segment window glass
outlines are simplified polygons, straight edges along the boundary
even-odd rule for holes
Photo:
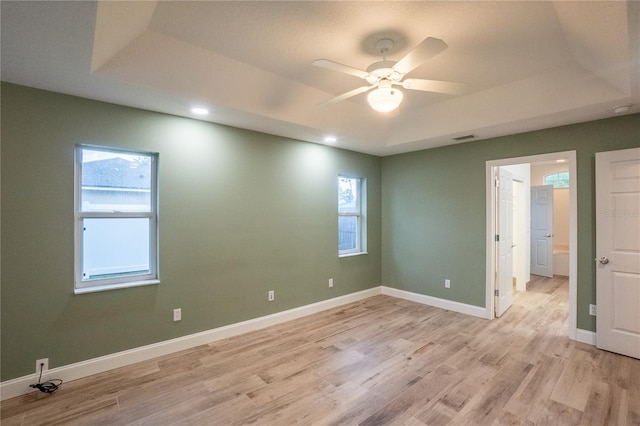
[[[548,175],[544,176],[544,185],[552,185],[556,188],[569,188],[569,171],[565,172],[561,172]]]
[[[358,246],[357,242],[358,238],[358,233],[357,229],[358,227],[357,220],[358,220],[357,216],[339,216],[339,236],[338,240],[339,244],[339,252],[352,251],[356,250]]]
[[[86,149],[81,152],[82,158],[82,177],[81,210],[85,212],[94,211],[151,212],[151,157],[142,155]]]
[[[338,207],[340,213],[359,213],[359,179],[353,178],[339,177],[339,190]]]
[[[339,255],[346,255],[364,252],[363,230],[362,198],[363,190],[363,179],[343,176],[338,176],[338,243]]]
[[[88,218],[83,220],[83,257],[82,280],[91,280],[118,277],[125,275],[142,275],[150,273],[150,255],[149,251],[150,239],[150,220],[146,218]]]

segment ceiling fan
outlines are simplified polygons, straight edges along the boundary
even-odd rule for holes
[[[382,112],[388,112],[398,107],[403,98],[403,92],[393,86],[401,86],[405,89],[450,94],[460,94],[467,88],[465,84],[443,81],[411,78],[403,79],[407,74],[448,47],[444,41],[436,38],[428,37],[397,62],[387,60],[386,56],[394,44],[393,40],[386,38],[380,39],[376,44],[376,48],[382,56],[384,60],[373,63],[365,71],[325,59],[315,60],[312,65],[352,75],[364,79],[370,85],[360,87],[342,94],[323,102],[318,105],[323,106],[335,103],[374,89],[367,97],[370,106],[375,110]]]

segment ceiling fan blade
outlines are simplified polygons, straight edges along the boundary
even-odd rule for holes
[[[436,38],[428,37],[419,44],[393,66],[393,69],[403,74],[406,74],[444,50],[449,46],[443,41]]]
[[[330,99],[317,105],[323,107],[349,98],[365,92],[375,87],[377,87],[374,85],[370,86],[365,86],[352,90]]]
[[[418,79],[407,79],[402,82],[402,86],[406,89],[441,93],[454,95],[458,95],[464,93],[468,85],[461,83],[434,80]]]
[[[312,62],[312,65],[352,75],[364,79],[370,74],[365,71],[361,70],[342,64],[325,59],[319,59]]]

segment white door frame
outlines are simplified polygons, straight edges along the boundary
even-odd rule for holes
[[[568,162],[570,178],[569,195],[569,208],[570,212],[569,225],[569,315],[568,334],[570,339],[575,340],[577,335],[577,214],[577,174],[576,151],[566,151],[545,154],[486,161],[486,282],[485,315],[486,319],[494,319],[494,299],[496,254],[495,245],[495,239],[496,231],[495,226],[496,214],[495,210],[496,200],[496,189],[493,183],[494,169],[498,167],[519,164],[563,160]]]

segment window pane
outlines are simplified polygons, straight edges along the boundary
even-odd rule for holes
[[[98,219],[83,219],[83,256],[82,281],[101,278],[110,278],[128,275],[138,275],[150,273],[150,218],[98,218]]]
[[[358,234],[357,230],[358,224],[358,216],[338,216],[338,223],[339,237],[338,239],[339,251],[343,251],[354,250],[358,248]]]
[[[561,172],[549,175],[544,177],[544,185],[552,185],[556,188],[565,188],[569,187],[569,172]]]
[[[359,183],[360,179],[354,178],[339,177],[338,204],[339,213],[359,213],[360,209],[359,204]]]
[[[82,166],[81,211],[86,212],[104,211],[135,212],[151,212],[151,156],[87,149],[82,149]]]

